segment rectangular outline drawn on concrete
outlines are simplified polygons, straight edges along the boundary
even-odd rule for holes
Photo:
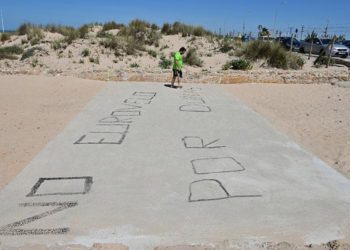
[[[140,96],[144,97],[145,96],[151,96],[150,100],[151,98],[152,100],[155,96],[156,98],[157,92],[148,92],[136,91],[131,95],[136,96]],[[138,95],[139,94],[141,95]]]
[[[210,112],[212,111],[210,107],[205,105],[191,104],[185,104],[187,105],[182,105],[179,107],[179,111],[184,112],[196,112],[201,113]],[[185,109],[183,108],[187,106],[193,106],[204,107],[208,109],[206,110],[183,110]]]
[[[110,124],[112,125],[104,124],[98,124],[96,125],[103,126],[122,126],[126,127],[125,131],[123,132],[101,132],[103,131],[95,132],[89,132],[86,134],[80,137],[74,144],[87,145],[98,145],[96,144],[105,145],[103,144],[107,145],[118,144],[116,145],[122,144],[130,127],[130,125],[128,124]],[[104,139],[102,139],[98,142],[82,142],[88,134],[117,134],[121,135],[121,138],[116,142],[104,142],[103,143]]]
[[[81,194],[79,195],[84,195],[90,191],[93,183],[93,177],[89,176],[85,176],[81,177],[58,177],[44,178],[40,178],[32,188],[30,192],[25,196],[27,197],[42,196],[57,195],[76,195]],[[83,191],[81,192],[61,193],[59,192],[55,193],[37,194],[37,192],[40,187],[45,181],[56,180],[78,180],[81,179],[85,179]]]
[[[195,174],[202,175],[207,174],[224,173],[237,172],[241,172],[246,170],[244,166],[234,158],[232,157],[216,157],[211,158],[203,158],[191,160],[192,167]],[[235,163],[241,167],[241,169],[235,170],[220,171],[210,172],[203,172],[201,173],[196,170],[195,162],[198,161],[214,160],[218,160],[221,159],[232,159]]]
[[[126,136],[126,133],[114,132],[88,132],[88,133],[80,137],[74,144],[85,145],[114,145],[112,144],[118,145],[122,144]],[[105,139],[102,139],[98,142],[82,142],[88,134],[118,134],[122,135],[120,139],[116,142],[104,142]],[[106,124],[105,126],[107,126]]]
[[[188,104],[198,104],[198,105],[202,104],[206,104],[206,101],[201,97],[196,98],[190,97],[183,97],[183,99],[185,99]]]
[[[78,205],[78,202],[48,202],[26,203],[22,203],[18,206],[25,207],[40,207],[51,206],[55,206],[58,208],[53,209],[37,215],[32,216],[16,222],[0,227],[0,235],[12,236],[23,235],[54,235],[65,234],[69,232],[70,228],[67,227],[63,228],[41,229],[16,229],[16,228],[33,222],[41,219],[45,217],[50,216],[66,209],[74,207]]]
[[[214,201],[230,199],[235,198],[260,198],[263,196],[261,195],[235,195],[233,196],[229,194],[229,193],[220,181],[216,179],[203,179],[201,180],[194,181],[190,184],[189,189],[189,193],[188,202],[201,202]],[[226,196],[224,197],[215,198],[207,199],[197,199],[193,200],[192,197],[193,193],[192,192],[192,186],[196,184],[202,182],[215,182],[224,192]]]
[[[104,124],[114,124],[127,123],[129,124],[133,122],[133,118],[129,116],[122,116],[122,118],[121,118],[118,116],[108,116],[110,117],[106,117],[99,120],[98,122]],[[113,121],[108,121],[108,119],[110,119]],[[96,124],[99,125],[101,124]]]
[[[142,101],[141,105],[142,103],[142,105],[146,105],[151,104],[152,100],[151,98],[151,100],[147,99],[142,99],[138,98],[134,97],[136,98],[129,98],[124,100],[123,103],[127,104],[141,104],[139,103],[138,102]],[[131,100],[130,102],[128,101]]]
[[[113,111],[111,114],[111,116],[121,116],[132,117],[141,116],[141,111],[129,110],[115,110],[117,111]],[[130,115],[131,113],[135,113],[137,115]],[[128,114],[122,114],[124,113],[130,113]],[[121,113],[119,114],[114,114],[116,113]]]
[[[206,144],[204,144],[204,140],[201,137],[197,136],[185,136],[182,140],[184,144],[185,148],[196,149],[216,149],[225,147],[227,146],[209,146],[219,141],[221,139],[217,139],[213,141]],[[185,141],[192,138],[196,138],[201,140],[201,147],[193,147],[187,145],[189,144]]]

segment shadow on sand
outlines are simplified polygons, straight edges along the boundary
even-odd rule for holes
[[[182,86],[175,86],[177,85],[172,86],[171,84],[164,84],[165,87],[177,89],[180,88],[182,88]]]

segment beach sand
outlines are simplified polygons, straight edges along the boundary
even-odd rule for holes
[[[13,178],[38,154],[40,150],[62,130],[67,124],[86,104],[105,84],[105,82],[78,79],[67,77],[17,76],[0,76],[0,155],[1,159],[0,164],[0,190]]]

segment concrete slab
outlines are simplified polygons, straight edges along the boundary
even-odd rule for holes
[[[100,92],[88,105],[25,169],[19,176],[0,192],[0,241],[3,245],[18,246],[29,244],[61,245],[76,244],[91,246],[96,242],[121,243],[133,249],[151,249],[160,245],[209,244],[225,240],[286,241],[301,243],[320,243],[349,236],[350,181],[277,131],[264,119],[244,105],[233,99],[218,86],[210,85],[187,85],[182,89],[171,89],[159,84],[111,83]]]

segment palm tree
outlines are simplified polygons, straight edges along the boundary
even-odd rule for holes
[[[270,36],[270,31],[268,30],[269,29],[261,25],[258,26],[259,33],[259,37]]]

